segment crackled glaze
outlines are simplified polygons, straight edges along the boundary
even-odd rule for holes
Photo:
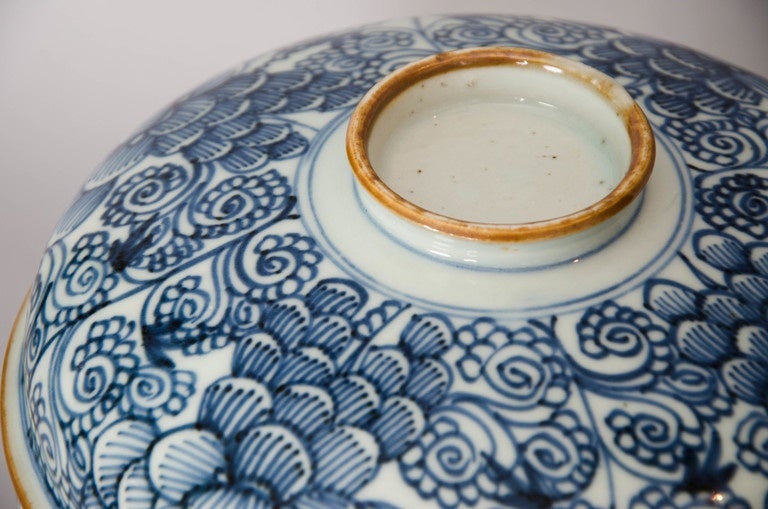
[[[687,49],[602,28],[512,16],[427,17],[367,27],[297,45],[259,58],[178,101],[122,146],[94,173],[50,240],[5,372],[4,427],[14,464],[29,463],[29,475],[15,476],[25,503],[66,507],[553,507],[765,507],[767,490],[768,281],[768,83]],[[659,142],[655,170],[633,219],[612,241],[566,263],[520,270],[490,270],[436,261],[382,230],[363,209],[344,152],[344,131],[353,107],[373,84],[400,65],[446,50],[490,45],[537,48],[586,63],[617,79],[644,109]]]

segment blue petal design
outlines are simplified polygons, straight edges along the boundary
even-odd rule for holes
[[[323,436],[313,443],[311,447],[316,461],[315,478],[318,486],[332,492],[347,496],[354,494],[369,482],[374,476],[378,469],[379,448],[373,437],[368,433],[358,428],[342,426]]]
[[[363,427],[375,416],[380,404],[380,397],[373,385],[359,375],[334,379],[329,388],[334,399],[336,410],[336,421],[340,423]]]
[[[741,243],[733,237],[729,235],[707,230],[708,231],[698,232],[694,236],[693,240],[695,249],[698,256],[712,266],[724,271],[742,271],[749,267],[748,261]]]
[[[145,458],[133,462],[123,473],[119,482],[117,500],[117,506],[121,509],[145,509],[153,506],[158,497],[157,493],[153,489],[148,477],[148,466]]]
[[[233,150],[234,144],[230,141],[212,136],[205,136],[193,144],[183,150],[184,157],[188,160],[197,163],[208,163],[220,159]]]
[[[768,363],[768,329],[757,326],[746,326],[739,329],[737,340],[739,348],[746,356]]]
[[[303,302],[297,299],[286,299],[268,306],[264,312],[263,329],[270,334],[276,339],[283,349],[291,349],[300,345],[305,335],[310,322],[310,317],[309,312]]]
[[[360,369],[360,373],[375,386],[380,393],[385,396],[399,392],[406,380],[410,370],[410,365],[406,357],[399,349],[392,347],[372,347],[366,354]]]
[[[697,110],[693,104],[687,101],[681,101],[678,96],[662,93],[658,93],[652,95],[648,100],[651,106],[650,107],[655,113],[668,117],[682,119],[690,118],[696,115]]]
[[[261,123],[256,124],[255,129],[237,140],[241,144],[250,147],[258,147],[268,149],[265,147],[283,142],[289,138],[292,132],[291,128],[288,124],[280,123]]]
[[[102,185],[120,175],[129,169],[135,167],[150,152],[153,138],[145,136],[141,136],[136,139],[124,144],[119,147],[101,164],[90,178],[85,187],[87,189],[93,189]]]
[[[206,428],[229,438],[236,436],[239,432],[264,422],[270,414],[272,407],[272,398],[264,385],[252,379],[244,378],[227,377],[219,380],[209,386],[204,393],[200,408],[199,423]]]
[[[737,274],[729,278],[729,285],[733,290],[737,294],[751,304],[758,306],[763,306],[768,300],[768,277],[755,274]]]
[[[273,417],[274,421],[286,426],[305,439],[309,438],[328,427],[332,422],[334,414],[334,407],[332,398],[326,391],[316,386],[298,384],[279,388],[274,393],[274,406]]]
[[[223,82],[216,85],[211,91],[215,95],[219,97],[244,97],[255,91],[265,83],[267,79],[267,75],[261,68],[253,71],[233,76],[227,76]]]
[[[415,358],[436,357],[445,352],[452,344],[453,333],[446,317],[439,314],[427,314],[423,315],[414,315],[409,323],[403,331],[400,339],[403,346]]]
[[[334,363],[322,350],[315,348],[303,348],[285,355],[271,385],[277,387],[286,384],[293,384],[300,383],[321,386],[325,386],[330,380],[335,371]]]
[[[694,362],[701,365],[717,365],[732,355],[735,349],[730,334],[719,325],[703,321],[687,321],[680,324],[676,332],[676,341],[681,353]]]
[[[684,286],[673,281],[661,280],[654,280],[651,284],[647,285],[645,291],[645,301],[647,306],[663,319],[671,323],[675,323],[681,319],[690,318],[696,318],[699,313],[697,307],[697,296],[695,292]]]
[[[267,164],[269,157],[266,151],[257,147],[238,145],[234,149],[227,153],[227,156],[218,161],[224,170],[234,173],[244,173],[260,169]]]
[[[324,96],[320,91],[313,88],[310,90],[306,89],[298,90],[290,93],[286,96],[287,102],[281,111],[288,112],[300,111],[310,109],[318,109],[324,100]]]
[[[147,450],[156,437],[156,431],[154,426],[144,421],[125,420],[119,421],[102,432],[95,444],[93,454],[93,476],[99,497],[106,506],[110,506],[116,503],[118,492],[118,484],[124,473],[133,462],[145,456]]]
[[[307,306],[314,314],[335,314],[351,319],[363,308],[367,300],[367,293],[362,286],[354,281],[334,278],[320,281],[309,293],[306,298]]]
[[[440,361],[432,359],[425,359],[412,366],[411,373],[405,385],[405,394],[412,398],[420,405],[427,408],[431,407],[439,403],[445,395],[450,387],[452,379],[449,369]]]
[[[194,124],[186,125],[177,130],[171,131],[156,138],[153,143],[152,152],[158,156],[168,156],[178,152],[196,142],[203,137],[205,131],[203,125]]]
[[[154,444],[149,456],[149,477],[155,489],[161,493],[162,497],[173,502],[181,502],[187,493],[214,484],[228,467],[223,445],[211,431],[189,428],[182,428],[167,435]]]
[[[345,88],[326,93],[324,102],[320,108],[323,111],[329,111],[354,104],[365,91],[364,87],[354,87]]]
[[[243,98],[229,98],[217,101],[216,108],[205,116],[205,123],[210,129],[209,133],[216,137],[221,137],[227,139],[231,138],[226,136],[221,136],[222,132],[216,129],[231,123],[235,123],[240,119],[244,117],[249,117],[253,118],[253,116],[247,112],[249,101]]]
[[[226,487],[222,486],[194,493],[189,498],[184,507],[187,509],[220,509],[224,508],[237,509],[274,509],[274,505],[267,495],[261,493],[257,490],[251,489],[239,489],[239,487]]]
[[[232,372],[234,376],[252,378],[267,384],[278,370],[280,360],[282,356],[279,344],[268,334],[259,333],[245,337],[237,343],[233,357],[233,363]]]
[[[329,315],[317,317],[313,322],[312,326],[309,330],[306,339],[302,342],[307,346],[313,346],[319,348],[331,357],[336,358],[343,352],[351,340],[352,334],[352,329],[350,324],[344,317]]]
[[[216,125],[211,132],[212,135],[223,140],[236,140],[252,132],[258,126],[258,117],[250,113],[246,113]]]
[[[308,140],[302,135],[296,132],[291,132],[287,138],[279,143],[269,146],[268,152],[271,158],[277,161],[296,157],[305,153],[309,146]]]
[[[385,401],[379,417],[372,423],[370,430],[375,436],[380,445],[382,459],[389,459],[399,456],[417,439],[424,429],[425,423],[424,415],[418,405],[410,399],[396,396],[390,398]]]
[[[233,459],[233,469],[235,477],[242,483],[266,485],[269,489],[271,499],[280,503],[294,497],[306,487],[313,473],[311,460],[301,441],[284,427],[272,425],[263,425],[248,431],[240,440]]]
[[[741,300],[729,293],[712,293],[705,295],[704,300],[701,306],[702,311],[713,323],[727,327],[731,327],[739,323],[759,321],[761,318],[758,311],[744,304]]]
[[[163,118],[158,121],[151,127],[147,131],[150,135],[159,136],[170,134],[177,131],[182,130],[195,122],[201,119],[216,107],[216,99],[204,96],[197,96],[174,105],[168,110]]]
[[[762,406],[768,404],[768,363],[759,361],[752,359],[738,358],[726,362],[723,368],[723,374],[726,386],[741,399],[749,403]]]
[[[764,275],[768,275],[768,245],[764,243],[760,243],[752,246],[750,250],[750,254],[749,258],[752,265],[758,272]]]

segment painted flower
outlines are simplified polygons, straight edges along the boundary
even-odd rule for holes
[[[594,385],[604,385],[613,389],[642,387],[651,385],[660,376],[665,374],[670,370],[674,355],[666,330],[652,321],[648,315],[629,307],[623,307],[611,301],[606,301],[598,306],[587,309],[576,326],[579,341],[578,349],[565,345],[572,360],[575,371],[587,387]]]
[[[437,500],[442,508],[483,505],[490,501],[513,507],[527,506],[548,507],[560,500],[568,499],[591,482],[598,464],[598,451],[593,433],[580,424],[575,414],[569,411],[559,412],[529,431],[494,417],[494,403],[485,404],[478,399],[465,397],[453,401],[450,406],[439,408],[431,415],[428,428],[415,446],[401,457],[400,466],[404,478],[415,487],[423,498]]]
[[[718,229],[733,228],[761,240],[768,237],[768,179],[752,173],[738,173],[727,175],[718,180],[716,184],[704,187],[705,179],[697,179],[698,194],[699,200],[695,208],[709,224]]]
[[[357,494],[378,472],[380,465],[401,456],[421,436],[429,410],[441,402],[451,383],[448,367],[437,358],[449,347],[453,331],[441,315],[412,315],[398,336],[368,344],[393,316],[391,303],[360,315],[365,298],[358,287],[335,279],[319,282],[306,296],[284,298],[264,306],[256,329],[235,341],[230,374],[211,383],[202,395],[196,423],[161,432],[152,424],[137,417],[159,417],[151,408],[177,411],[180,397],[172,395],[186,388],[177,372],[156,368],[139,369],[136,378],[144,380],[147,394],[129,394],[135,418],[119,422],[95,445],[94,472],[106,474],[93,479],[97,495],[108,504],[126,494],[151,503],[192,507],[310,507],[332,501],[339,507],[352,505]],[[194,317],[199,303],[178,301],[182,293],[167,296],[168,309],[188,309]],[[185,280],[184,292],[198,291],[194,280]],[[166,382],[162,387],[149,386],[147,377]],[[363,337],[353,332],[368,329],[373,336]]]
[[[175,206],[189,194],[199,177],[198,173],[187,168],[172,164],[167,164],[160,167],[153,166],[135,174],[119,185],[110,195],[105,205],[106,209],[101,218],[105,225],[120,226],[128,225],[149,220],[161,211]]]
[[[703,419],[714,422],[724,416],[731,415],[733,409],[732,398],[728,395],[728,391],[719,377],[717,371],[709,367],[702,366],[686,361],[680,360],[674,364],[673,371],[661,379],[662,391],[667,392],[687,404]]]
[[[396,63],[406,63],[426,55],[426,51],[414,49],[414,36],[410,31],[390,30],[372,30],[347,34],[331,40],[330,48],[311,55],[297,63],[299,68],[312,70],[322,81],[338,75],[344,76],[346,83],[343,89],[334,87],[329,93],[336,93],[338,97],[337,102],[345,96],[347,100],[359,98],[372,85],[396,67]],[[320,108],[326,110],[335,102],[327,101]],[[342,90],[345,95],[339,95]]]
[[[180,154],[193,165],[235,173],[253,172],[264,168],[269,161],[278,161],[299,156],[308,148],[308,140],[287,122],[264,118],[264,115],[297,108],[289,99],[294,90],[305,88],[312,83],[312,76],[290,71],[271,73],[257,70],[227,77],[212,86],[176,103],[152,122],[147,129],[118,148],[92,176],[88,186],[93,187],[110,180],[134,166],[147,156],[165,157]]]
[[[575,413],[569,410],[556,412],[548,422],[541,423],[540,427],[520,445],[521,462],[514,468],[514,474],[520,484],[519,493],[529,499],[550,502],[569,498],[590,484],[595,473],[599,459],[597,441],[593,431],[583,426]]]
[[[511,470],[518,460],[517,445],[511,435],[488,416],[488,409],[472,401],[457,401],[450,405],[436,410],[431,416],[427,427],[417,443],[400,458],[400,467],[403,478],[417,489],[424,499],[437,499],[441,507],[448,508],[477,505],[483,498],[493,500],[510,494],[509,488],[499,481],[499,476],[493,468]],[[493,460],[493,466],[488,463]]]
[[[704,444],[701,434],[702,426],[698,421],[686,421],[684,415],[660,406],[656,407],[646,405],[633,411],[615,407],[605,418],[605,423],[613,438],[613,445],[625,454],[644,464],[663,471],[672,472],[678,471],[690,452],[701,450]]]
[[[571,379],[564,359],[559,353],[554,339],[530,326],[511,331],[490,319],[480,318],[457,331],[457,340],[464,348],[464,355],[457,361],[457,367],[465,380],[472,383],[471,390],[483,394],[490,390],[498,394],[505,405],[511,410],[520,413],[519,418],[525,421],[533,418],[542,419],[535,411],[541,407],[558,408],[568,399]]]
[[[758,124],[761,119],[743,115],[741,121],[735,121],[730,119],[710,119],[694,121],[686,120],[670,120],[665,123],[663,129],[665,133],[676,139],[682,144],[683,148],[695,161],[695,168],[703,170],[717,170],[723,168],[736,168],[759,164],[764,161],[766,154]]]
[[[126,388],[124,397],[121,401],[121,409],[124,413],[135,416],[157,419],[164,415],[176,415],[183,411],[186,407],[188,399],[194,392],[194,385],[195,377],[193,372],[160,368],[152,366],[143,366],[138,369]]]
[[[673,332],[676,344],[684,359],[700,366],[708,366],[719,370],[723,380],[730,393],[751,404],[764,405],[768,394],[768,323],[764,312],[768,299],[768,243],[762,242],[743,243],[732,235],[704,229],[694,235],[694,248],[698,259],[720,274],[718,282],[708,277],[704,280],[706,289],[694,290],[676,282],[656,281],[646,290],[646,299],[650,308],[674,327]]]
[[[94,322],[88,330],[86,342],[74,350],[70,364],[73,375],[72,384],[62,388],[63,400],[67,412],[76,417],[71,424],[72,435],[77,436],[83,431],[87,432],[104,420],[111,410],[118,405],[133,377],[139,360],[135,352],[136,342],[133,338],[135,324],[120,317]]]
[[[76,321],[108,303],[110,294],[118,284],[118,278],[112,271],[110,267],[110,253],[109,238],[106,233],[99,232],[83,235],[77,242],[73,248],[71,258],[54,284],[53,289],[53,303],[48,305],[55,308],[55,323],[60,324]]]
[[[290,187],[286,178],[273,169],[257,176],[237,176],[226,179],[207,191],[193,203],[191,217],[195,230],[195,236],[206,239],[232,235],[255,226],[267,224],[292,207],[295,200],[290,194]]]
[[[253,288],[249,294],[252,299],[275,300],[297,294],[303,290],[306,283],[316,278],[318,270],[317,266],[323,258],[312,238],[291,233],[284,235],[267,235],[244,247],[240,261],[243,266],[241,273],[247,280],[248,285]]]
[[[447,18],[439,22],[433,27],[429,27],[431,36],[444,47],[454,49],[505,43],[509,45],[524,45],[542,48],[556,47],[561,50],[564,48],[581,46],[588,42],[603,40],[609,31],[605,29],[594,28],[572,23],[557,21],[545,21],[524,17],[498,17],[491,19],[484,17],[463,16]]]
[[[753,412],[739,423],[734,439],[738,449],[737,457],[742,464],[752,471],[761,472],[764,476],[768,476],[768,418],[763,412]]]
[[[190,352],[201,351],[225,346],[231,338],[220,331],[216,320],[216,308],[211,293],[202,286],[200,276],[185,276],[177,282],[163,288],[159,300],[154,310],[154,322],[144,326],[145,345],[151,349],[156,347],[173,348],[182,348]]]

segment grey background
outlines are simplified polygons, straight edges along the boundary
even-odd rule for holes
[[[397,0],[366,2],[359,0],[281,0],[276,2],[225,0],[210,2],[177,0],[118,2],[94,0],[44,1],[0,0],[0,347],[3,352],[13,319],[32,279],[49,233],[92,169],[141,124],[175,98],[218,73],[259,54],[302,39],[373,21],[430,13],[491,12],[545,16],[605,25],[681,44],[768,77],[768,0],[580,0],[509,0],[505,1]],[[17,507],[6,465],[0,461],[0,509]]]

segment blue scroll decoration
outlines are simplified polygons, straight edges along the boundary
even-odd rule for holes
[[[360,29],[288,48],[218,79],[177,102],[123,144],[96,170],[52,238],[36,282],[22,364],[21,396],[27,445],[52,503],[64,507],[390,508],[404,499],[443,508],[472,507],[763,507],[768,485],[768,220],[768,155],[766,147],[768,86],[758,78],[686,49],[582,24],[508,16],[470,16],[426,19]],[[515,45],[551,51],[589,64],[618,79],[645,109],[655,127],[681,150],[695,183],[695,227],[677,259],[689,277],[681,281],[655,277],[629,293],[559,316],[504,317],[451,315],[371,289],[342,272],[304,228],[294,189],[297,168],[323,126],[352,107],[375,82],[398,66],[439,51],[487,45]]]

